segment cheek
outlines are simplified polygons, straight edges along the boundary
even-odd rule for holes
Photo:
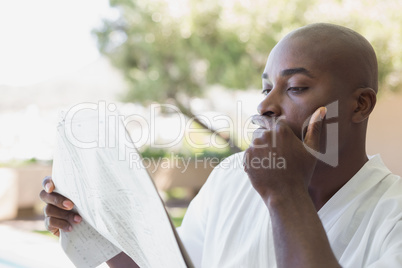
[[[311,116],[314,111],[306,111],[302,109],[298,108],[300,109],[294,108],[291,112],[287,113],[286,120],[286,122],[292,130],[297,137],[301,140],[302,140],[302,138],[306,132],[310,116]]]

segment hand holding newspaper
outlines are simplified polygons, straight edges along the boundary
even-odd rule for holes
[[[122,117],[108,111],[97,109],[85,109],[77,110],[71,109],[62,119],[58,126],[57,148],[54,155],[52,176],[57,192],[73,201],[75,205],[74,209],[82,216],[83,220],[80,224],[74,226],[72,233],[61,232],[60,241],[65,252],[77,267],[95,267],[110,259],[122,251],[130,257],[141,267],[193,267],[167,214],[163,204],[151,179],[145,168],[137,163],[130,163],[129,159],[141,159],[125,129]],[[133,158],[133,153],[138,156]]]

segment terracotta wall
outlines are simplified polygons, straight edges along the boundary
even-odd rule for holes
[[[369,155],[380,153],[384,162],[393,173],[402,176],[402,94],[389,94],[380,97],[374,110],[369,120],[368,134],[367,139],[367,152]]]

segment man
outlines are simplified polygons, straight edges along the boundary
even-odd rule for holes
[[[344,27],[328,24],[312,24],[293,31],[280,41],[271,52],[263,76],[263,92],[265,96],[258,108],[259,115],[253,119],[260,127],[254,134],[252,143],[246,152],[231,156],[213,171],[206,183],[190,205],[179,231],[180,236],[196,267],[346,267],[402,267],[402,180],[387,169],[378,155],[368,159],[365,149],[365,141],[368,118],[375,105],[378,88],[378,76],[376,56],[372,47],[366,39],[357,33]],[[56,234],[59,229],[68,230],[80,216],[67,212],[72,206],[71,201],[52,193],[54,186],[49,178],[44,180],[46,191],[41,191],[41,199],[48,203],[46,210],[46,226],[51,231]],[[284,160],[280,167],[263,165],[269,155],[279,157]],[[326,124],[337,122],[336,133],[327,132]],[[335,116],[329,116],[329,107],[335,107]],[[117,258],[130,262],[124,254],[119,254]],[[338,138],[334,142],[330,138],[331,134]],[[305,129],[305,122],[311,122]]]

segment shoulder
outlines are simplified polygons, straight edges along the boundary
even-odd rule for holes
[[[400,176],[394,174],[387,168],[379,155],[378,155],[369,160],[372,161],[370,172],[371,172],[373,178],[378,178],[379,182],[374,185],[373,189],[370,193],[369,198],[378,200],[375,205],[374,212],[380,223],[390,223],[390,218],[394,223],[402,221],[402,180]]]
[[[373,214],[371,218],[372,225],[375,226],[373,237],[373,246],[381,257],[373,264],[373,267],[397,267],[401,267],[402,263],[402,183],[402,178],[391,173],[382,181],[379,187],[383,187],[384,190],[376,206]]]
[[[224,186],[229,184],[233,184],[236,181],[244,181],[245,178],[247,178],[247,174],[244,172],[243,163],[244,152],[240,152],[232,155],[221,161],[219,165],[214,168],[207,181],[208,184],[212,184],[216,186]]]
[[[247,175],[244,170],[243,165],[243,158],[244,152],[240,152],[232,155],[221,161],[219,165],[215,167],[209,176],[207,180],[200,191],[198,195],[203,197],[204,199],[208,199],[208,202],[222,202],[225,200],[232,199],[234,193],[248,189],[252,187]]]
[[[402,221],[402,181],[401,177],[393,174],[389,174],[379,183],[378,188],[382,188],[381,195],[377,204],[376,210],[380,212],[387,218],[391,217],[395,217],[398,221]]]

